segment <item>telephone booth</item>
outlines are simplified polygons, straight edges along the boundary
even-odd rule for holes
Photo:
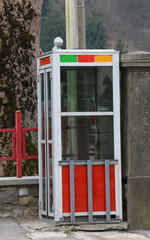
[[[37,61],[38,81],[38,122],[39,156],[39,212],[40,218],[51,221],[58,224],[103,223],[118,222],[122,220],[121,166],[120,147],[120,126],[119,73],[119,53],[113,50],[67,50],[57,49],[39,56]]]

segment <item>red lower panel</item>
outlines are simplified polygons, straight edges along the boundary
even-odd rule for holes
[[[76,166],[74,167],[75,189],[75,212],[88,212],[88,195],[87,174],[87,167],[85,166]],[[95,166],[92,166],[92,180],[93,202],[93,210],[94,212],[99,211],[106,211],[106,207],[105,188],[105,166],[99,165]],[[63,213],[69,213],[70,211],[70,176],[69,167],[67,166],[63,166],[62,169],[62,174],[63,206]],[[110,193],[111,211],[115,211],[115,180],[114,167],[112,164],[110,167]]]
[[[75,166],[74,169],[75,187],[75,212],[87,212],[88,210],[88,192],[87,175],[87,167],[85,166]]]
[[[105,166],[100,165],[98,166],[92,166],[92,182],[93,200],[93,210],[94,212],[99,211],[106,211],[106,205],[105,188]],[[110,197],[111,211],[115,211],[115,181],[114,170],[114,166],[112,165],[110,165]]]
[[[63,166],[62,169],[62,190],[63,194],[62,192],[63,196],[63,213],[67,213],[70,212],[70,178],[69,167],[67,166]]]

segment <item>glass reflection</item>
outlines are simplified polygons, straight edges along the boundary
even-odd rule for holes
[[[41,83],[41,133],[42,139],[45,139],[45,114],[44,109],[45,105],[44,92],[44,73],[42,73],[41,75],[40,73]]]
[[[52,162],[52,144],[48,144],[48,157],[49,161],[48,165],[49,169],[48,175],[49,173],[49,211],[50,213],[54,211],[52,210],[53,200],[53,179]],[[52,140],[52,129],[51,112],[51,72],[47,72],[47,88],[48,104],[48,140]]]
[[[51,72],[47,72],[47,84],[48,98],[48,129],[49,127],[48,135],[48,139],[51,140],[52,138],[52,133],[51,118],[51,75],[50,77]]]
[[[42,144],[41,148],[42,158],[42,211],[46,211],[46,165],[45,150],[45,144]]]
[[[52,206],[53,204],[53,175],[52,160],[52,144],[49,144],[49,154],[48,152],[49,156],[49,208],[50,212],[53,212]]]
[[[99,159],[114,159],[114,153],[113,130],[113,116],[92,116],[78,117],[62,117],[62,160],[87,160],[92,159],[90,160]]]
[[[61,70],[61,108],[63,112],[77,112],[75,111],[81,112],[86,111],[84,112],[91,111],[89,112],[96,111],[113,111],[112,82],[112,67],[105,67],[62,67]]]

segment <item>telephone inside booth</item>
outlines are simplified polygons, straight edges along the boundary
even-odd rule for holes
[[[39,166],[39,217],[59,224],[100,223],[118,222],[122,220],[121,177],[120,136],[120,117],[119,94],[119,53],[113,50],[67,50],[55,49],[51,52],[45,53],[38,57],[37,63],[38,81],[38,112]]]

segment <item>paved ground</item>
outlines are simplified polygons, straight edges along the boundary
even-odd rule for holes
[[[0,219],[0,240],[36,240],[146,240],[150,239],[150,231],[132,231],[132,232],[127,230],[121,231],[116,230],[112,231],[102,231],[105,227],[105,225],[98,225],[74,227],[73,228],[64,226],[59,228],[51,225],[47,223],[42,222],[37,219]],[[126,224],[124,224],[122,229],[126,229]],[[117,227],[112,226],[113,230]]]
[[[12,219],[1,219],[0,222],[0,240],[24,240],[31,239],[27,237],[26,234],[27,233],[26,230],[19,225],[18,222]]]

